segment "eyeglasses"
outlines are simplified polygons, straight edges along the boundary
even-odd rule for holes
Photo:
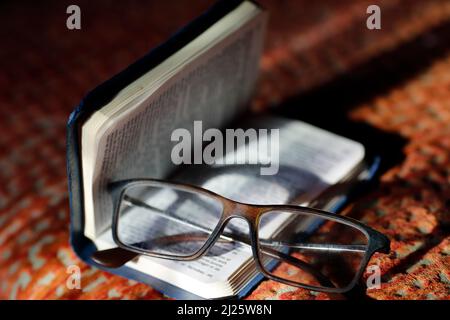
[[[218,246],[224,250],[231,249],[235,246],[250,246],[258,269],[268,278],[285,284],[313,290],[334,293],[346,292],[356,285],[370,258],[376,251],[388,253],[390,242],[386,236],[356,220],[312,208],[292,205],[256,205],[237,202],[199,187],[151,179],[117,181],[111,185],[111,191],[114,201],[114,209],[112,225],[112,236],[118,247],[94,252],[92,259],[103,266],[114,268],[119,267],[139,255],[168,259],[189,261],[199,258]]]

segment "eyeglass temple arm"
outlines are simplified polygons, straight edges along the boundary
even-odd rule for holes
[[[295,242],[295,244],[281,241],[265,240],[259,240],[266,246],[282,246],[290,248],[332,251],[343,252],[359,252],[364,253],[367,247],[363,245],[328,244],[316,243],[305,243]],[[167,215],[165,211],[162,210],[147,204],[135,198],[129,196],[125,196],[124,199],[131,204],[149,209],[154,211],[161,216],[165,218],[188,226],[194,228],[207,234],[211,233],[211,230],[204,227],[193,222],[184,220],[174,215]],[[243,241],[236,239],[237,234],[224,231],[221,235],[221,239],[226,239],[230,241],[238,241],[243,242]],[[154,241],[158,239],[153,239]]]
[[[135,258],[138,255],[129,250],[125,250],[120,248],[112,248],[114,249],[100,250],[93,253],[92,257],[95,262],[107,267],[116,268]],[[263,241],[262,243],[266,246],[284,246],[289,248],[322,250],[343,251],[349,251],[364,252],[364,246],[352,245],[324,244],[300,243],[291,244],[284,242]],[[166,215],[164,212],[152,206],[150,206],[134,198],[126,197],[126,200],[132,204],[151,209],[167,218],[183,224],[186,224],[202,232],[210,233],[210,230],[203,227],[176,217]],[[220,241],[238,241],[248,245],[249,245],[244,237],[240,240],[236,239],[237,234],[229,234],[225,232],[219,237]],[[168,242],[172,242],[176,239],[171,240],[166,237]],[[164,239],[160,239],[161,242]],[[276,252],[280,251],[272,250]]]
[[[140,254],[118,247],[115,248],[97,251],[93,253],[92,258],[95,262],[109,268],[115,268],[119,267],[138,256]],[[329,287],[334,287],[333,283],[319,271],[308,263],[273,249],[269,248],[261,248],[261,251],[268,256],[289,264],[307,272],[314,276],[321,285]],[[172,243],[191,241],[205,241],[209,236],[186,233],[172,236],[167,236],[155,239],[151,242],[157,242],[162,245]],[[248,245],[250,245],[247,239],[237,236],[242,239],[232,240]],[[220,239],[217,241],[226,242],[233,242],[226,239]]]

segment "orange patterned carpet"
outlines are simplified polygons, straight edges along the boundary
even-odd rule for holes
[[[359,298],[390,299],[450,299],[450,49],[450,2],[437,0],[421,1],[405,0],[285,1],[263,0],[271,15],[267,43],[262,63],[261,81],[252,104],[255,110],[305,102],[296,106],[301,114],[305,107],[338,112],[341,116],[405,138],[404,159],[382,174],[379,186],[347,208],[346,212],[388,235],[392,242],[390,254],[378,254],[372,259],[382,267],[382,288],[364,291]],[[3,182],[0,186],[0,299],[158,299],[164,297],[150,287],[103,272],[86,265],[76,258],[68,243],[69,214],[65,162],[65,126],[69,114],[86,92],[128,65],[206,8],[212,2],[171,0],[142,2],[78,1],[83,17],[82,31],[69,31],[65,27],[67,1],[50,1],[41,8],[31,1],[8,1],[0,4],[2,50],[0,56],[0,177]],[[312,292],[264,280],[250,295],[248,299],[344,299],[349,297]],[[382,8],[382,30],[370,31],[365,28],[365,8],[375,2]],[[77,264],[82,270],[82,290],[71,290],[66,287],[67,266]],[[321,92],[333,92],[336,104],[327,104]]]

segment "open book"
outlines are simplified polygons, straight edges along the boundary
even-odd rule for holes
[[[79,149],[69,149],[69,171],[74,240],[73,245],[82,257],[88,250],[78,248],[91,243],[99,249],[114,247],[111,230],[113,202],[107,188],[110,182],[134,178],[154,178],[194,184],[240,202],[263,204],[293,204],[312,205],[333,211],[345,195],[345,191],[325,197],[331,186],[340,183],[362,179],[366,171],[363,162],[365,151],[361,144],[299,121],[266,116],[250,117],[245,121],[232,122],[244,114],[256,82],[267,14],[251,1],[232,1],[236,5],[227,7],[226,12],[188,42],[119,90],[104,104],[101,99],[94,99],[96,104],[92,111],[79,118],[73,117],[71,125],[78,129],[69,133],[69,140],[73,138]],[[209,254],[195,261],[181,262],[140,256],[126,264],[126,271],[117,273],[152,284],[156,278],[163,291],[165,285],[187,292],[193,297],[210,298],[241,296],[261,277],[254,265],[250,246],[236,243],[231,249],[217,242]],[[197,120],[202,120],[203,129],[237,127],[279,129],[278,172],[274,175],[260,175],[259,167],[228,165],[202,165],[178,166],[171,161],[171,133],[178,128],[185,128],[192,133]],[[256,153],[257,143],[250,140],[222,157],[235,157],[242,153]],[[245,233],[248,227],[243,220],[234,219],[227,225],[227,229]],[[285,221],[266,222],[264,234],[279,232]],[[134,207],[126,214],[129,219],[140,219],[140,207]],[[169,194],[157,194],[158,201],[168,206],[172,200]],[[135,230],[132,232],[158,232],[160,220],[155,219],[152,230]],[[209,214],[197,209],[198,220],[203,219]],[[168,294],[177,296],[172,289]]]

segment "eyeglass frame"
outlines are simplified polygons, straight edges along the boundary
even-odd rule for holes
[[[215,243],[223,233],[228,222],[235,217],[245,220],[249,226],[250,242],[246,244],[251,246],[252,254],[258,270],[267,278],[285,284],[310,290],[331,293],[343,293],[352,289],[357,283],[374,253],[379,252],[388,253],[390,249],[390,240],[383,234],[377,231],[355,219],[314,208],[296,205],[263,205],[249,204],[236,201],[200,187],[184,183],[179,183],[156,179],[128,179],[110,183],[108,187],[113,200],[112,233],[113,240],[119,248],[141,255],[178,261],[191,261],[202,257]],[[263,265],[262,258],[263,251],[260,247],[258,239],[258,229],[261,216],[266,213],[273,211],[288,211],[294,213],[307,214],[346,225],[358,229],[366,236],[368,243],[358,270],[349,284],[342,288],[317,287],[282,278],[268,272]],[[215,228],[211,232],[203,245],[192,255],[180,256],[162,253],[150,252],[144,249],[130,246],[122,242],[118,235],[120,212],[121,206],[126,190],[131,187],[150,184],[160,187],[169,187],[203,195],[218,201],[222,204],[222,212]]]

